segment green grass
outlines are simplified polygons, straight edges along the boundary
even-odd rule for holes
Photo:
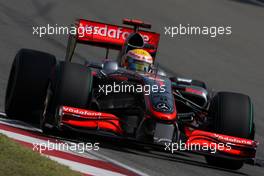
[[[0,135],[0,175],[11,176],[35,176],[39,175],[44,176],[78,176],[82,174],[72,171],[68,167],[51,160],[45,156],[41,156],[39,153],[32,151],[32,149],[24,147],[1,134]]]

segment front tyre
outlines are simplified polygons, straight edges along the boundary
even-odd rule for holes
[[[42,128],[44,132],[50,130],[45,127],[50,126],[57,127],[58,120],[56,116],[58,109],[61,105],[79,108],[87,108],[90,102],[92,93],[92,87],[93,79],[91,69],[83,65],[75,63],[65,62],[60,62],[56,69],[56,75],[52,80],[50,84],[49,92],[51,92],[47,105],[44,119],[42,123]]]
[[[249,96],[243,94],[227,92],[220,92],[215,95],[216,96],[212,99],[211,104],[209,111],[209,115],[214,119],[213,126],[214,132],[218,133],[237,137],[250,139],[254,139],[254,135],[253,112],[253,106]],[[239,169],[243,166],[244,160],[235,160],[220,158],[212,156],[206,156],[206,160],[209,164],[230,169],[235,169],[233,170]]]

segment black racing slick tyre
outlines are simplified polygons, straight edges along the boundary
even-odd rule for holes
[[[57,84],[55,89],[54,100],[55,100],[54,105],[57,106],[63,105],[67,106],[71,106],[79,108],[86,108],[88,104],[91,95],[92,87],[92,83],[93,79],[91,69],[86,67],[86,66],[80,64],[67,62],[61,62],[58,69],[57,80],[56,79]]]
[[[48,129],[45,128],[47,123],[54,127],[57,123],[56,114],[59,107],[63,105],[72,107],[81,108],[87,108],[91,99],[92,85],[93,79],[91,69],[83,65],[75,63],[65,62],[60,62],[56,69],[56,73],[55,78],[52,79],[50,88],[51,88],[52,95],[47,106],[47,110],[45,119],[42,126],[43,131]]]
[[[52,55],[47,53],[34,50],[26,49],[20,49],[16,55],[12,65],[9,77],[6,91],[5,102],[5,111],[8,117],[17,119],[21,120],[34,121],[32,115],[42,109],[50,74],[52,69],[56,63],[56,58]]]
[[[253,112],[253,106],[249,96],[237,93],[223,92],[218,92],[212,100],[209,112],[210,115],[214,120],[213,126],[214,132],[227,135],[250,139],[254,139],[254,135]],[[213,156],[206,156],[207,162],[211,165],[222,167],[235,170],[239,169],[243,166],[244,162],[243,160],[235,160],[220,158]]]

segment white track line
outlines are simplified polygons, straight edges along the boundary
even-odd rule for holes
[[[2,112],[0,112],[1,117],[2,116],[6,116],[6,113]]]
[[[32,131],[38,132],[42,132],[42,130],[38,128],[36,128],[24,122],[23,122],[16,120],[10,119],[0,118],[0,123],[6,125],[14,127],[21,129]]]
[[[76,162],[60,158],[52,156],[47,156],[50,158],[60,163],[65,165],[70,166],[71,169],[76,171],[93,175],[104,176],[123,176],[125,175],[121,174],[114,172],[109,171],[102,169],[101,169],[91,166]]]
[[[122,167],[135,173],[141,176],[149,176],[149,175],[136,169],[122,163],[118,161],[104,155],[97,153],[89,151],[87,151],[89,154],[90,152],[90,154],[102,159],[110,162],[118,166]]]

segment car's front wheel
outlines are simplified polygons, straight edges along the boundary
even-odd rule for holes
[[[84,66],[80,64],[67,62],[60,62],[57,67],[55,76],[50,83],[49,89],[47,92],[46,102],[45,115],[44,119],[42,123],[42,128],[44,132],[51,130],[45,127],[52,127],[57,126],[58,119],[56,119],[57,110],[61,105],[79,108],[87,108],[91,99],[93,78],[92,76],[91,69]]]
[[[214,120],[212,128],[212,131],[218,133],[237,137],[250,139],[254,139],[254,135],[253,112],[253,106],[249,96],[243,94],[227,92],[218,92],[211,101],[211,105],[209,110],[209,114]],[[206,160],[209,164],[230,169],[239,169],[243,166],[244,160],[235,160],[220,158],[213,156],[206,156]]]

